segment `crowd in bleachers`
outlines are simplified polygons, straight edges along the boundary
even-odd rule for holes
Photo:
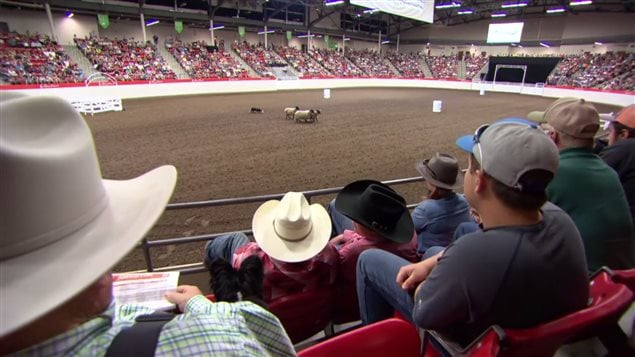
[[[548,79],[548,84],[586,88],[597,88],[619,90],[635,90],[632,73],[635,69],[635,57],[632,53],[628,54],[624,52],[608,52],[601,54],[597,54],[586,52],[581,55],[572,55],[564,56],[552,74]]]
[[[219,78],[245,78],[250,76],[248,70],[232,57],[230,53],[224,50],[224,46],[208,46],[204,41],[197,41],[185,44],[179,40],[167,39],[165,45],[168,50],[188,74],[192,79]]]
[[[157,54],[156,45],[149,42],[144,44],[134,40],[125,38],[119,39],[100,38],[92,36],[84,38],[74,38],[75,42],[82,52],[91,62],[96,70],[111,75],[118,81],[151,80],[176,79],[176,75],[163,58]]]
[[[290,64],[299,75],[300,77],[307,76],[330,76],[330,73],[321,64],[317,62],[311,54],[306,52],[301,51],[293,47],[285,46],[276,46],[275,51]]]
[[[346,50],[346,57],[350,60],[368,76],[375,77],[390,77],[395,75],[389,66],[385,63],[383,58],[374,50],[367,49],[361,50],[351,49]]]
[[[64,51],[63,47],[52,41],[48,35],[38,34],[21,34],[14,32],[1,32],[0,37],[0,75],[4,81],[11,84],[72,83],[83,81],[83,73]]]
[[[435,78],[439,78],[456,79],[458,75],[458,60],[456,56],[452,55],[442,55],[440,56],[427,56],[426,61],[434,77]]]
[[[240,57],[262,77],[269,78],[274,77],[273,73],[266,67],[273,66],[286,66],[287,64],[275,51],[265,48],[262,43],[255,44],[251,44],[246,41],[241,42],[233,41],[232,48]]]
[[[317,49],[311,52],[315,59],[327,69],[336,77],[360,77],[364,75],[363,71],[358,68],[358,67],[345,57],[343,57],[341,52],[331,49]]]
[[[465,79],[470,80],[474,78],[488,61],[488,56],[481,56],[480,54],[474,55],[469,55],[464,58],[466,67]]]
[[[387,53],[386,57],[392,64],[397,70],[401,76],[408,78],[424,78],[424,72],[421,66],[421,62],[423,58],[417,54],[413,53],[397,53],[392,51]]]

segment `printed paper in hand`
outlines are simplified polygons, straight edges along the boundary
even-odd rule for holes
[[[113,273],[113,292],[114,298],[117,304],[139,304],[147,306],[154,310],[169,310],[175,308],[175,305],[169,302],[164,298],[164,294],[169,291],[175,291],[178,284],[179,272],[153,272],[149,273]]]

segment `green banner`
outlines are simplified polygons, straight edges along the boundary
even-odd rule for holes
[[[105,29],[109,27],[109,16],[106,14],[98,14],[98,22],[101,27]]]
[[[174,23],[175,27],[175,31],[180,34],[183,30],[183,22],[180,20],[176,20]]]
[[[324,38],[325,42],[328,48],[329,40],[329,35],[325,35]]]
[[[292,38],[292,31],[286,31],[286,36],[288,41],[290,41]]]
[[[245,36],[245,28],[244,26],[240,26],[239,25],[238,30],[239,35],[241,38]]]

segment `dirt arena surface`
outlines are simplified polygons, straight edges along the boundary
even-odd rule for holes
[[[467,156],[455,146],[454,141],[459,135],[472,133],[481,124],[505,117],[524,117],[529,111],[545,109],[553,99],[514,94],[488,93],[481,97],[478,92],[429,89],[382,88],[378,89],[331,89],[331,99],[324,99],[322,90],[268,92],[264,93],[169,97],[123,101],[125,110],[85,117],[93,132],[104,178],[129,179],[163,164],[175,165],[179,174],[176,189],[171,202],[186,202],[311,190],[341,186],[358,179],[389,180],[417,176],[414,166],[416,160],[431,157],[437,150],[458,156],[462,167],[466,168]],[[223,232],[250,228],[251,216],[259,204],[245,204],[232,206],[167,211],[147,237],[151,240]],[[198,262],[202,259],[203,242],[155,248],[151,251],[155,267]],[[300,124],[284,119],[283,108],[297,105],[302,109],[316,108],[322,111],[316,124]],[[136,249],[115,267],[115,271],[127,271],[147,268],[140,249]],[[421,183],[394,186],[411,203],[417,203],[425,191]],[[442,100],[442,113],[432,113],[432,100]],[[599,112],[613,112],[617,107],[597,103]],[[250,114],[250,107],[262,107],[264,114]],[[333,196],[326,196],[313,201],[326,204]]]

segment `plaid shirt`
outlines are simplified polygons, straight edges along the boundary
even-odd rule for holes
[[[270,257],[254,241],[237,248],[233,257],[233,265],[235,269],[239,268],[242,262],[248,257],[252,255],[257,255],[263,263],[264,277],[263,299],[268,303],[282,296],[287,296],[296,293],[316,289],[333,288],[335,283],[338,267],[338,261],[339,257],[336,249],[329,244],[317,255],[309,260],[301,262],[291,263],[287,263],[275,260]]]
[[[190,299],[185,308],[185,313],[178,315],[163,327],[158,341],[155,356],[192,356],[211,355],[234,356],[295,356],[294,348],[277,318],[269,312],[250,302],[224,303],[213,303],[200,295]],[[136,317],[154,312],[150,309],[140,305],[116,305],[112,302],[108,309],[101,315],[49,340],[16,353],[16,355],[45,356],[104,356],[107,349],[117,334],[124,328],[133,325]]]

